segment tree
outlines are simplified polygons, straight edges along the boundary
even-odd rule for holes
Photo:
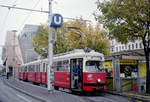
[[[150,5],[150,0],[109,0],[101,2],[99,0],[97,3],[97,7],[99,12],[95,14],[96,20],[97,20],[101,23],[103,23],[104,27],[108,30],[108,34],[109,38],[114,38],[120,42],[125,43],[126,43],[129,41],[133,41],[138,39],[142,40],[144,46],[144,50],[145,54],[147,71],[146,86],[146,92],[149,93],[150,93],[150,52]]]
[[[57,29],[57,43],[55,47],[54,45],[54,54],[61,53],[65,52],[70,51],[76,48],[77,49],[83,49],[86,47],[90,47],[95,50],[99,52],[103,53],[106,55],[110,54],[109,53],[109,42],[107,38],[105,36],[105,31],[97,25],[95,26],[97,27],[92,27],[92,25],[90,24],[88,24],[82,21],[72,21],[68,22],[65,22],[62,27]],[[46,25],[40,25],[37,32],[33,37],[33,44],[35,51],[39,54],[44,57],[47,57],[48,53],[48,26]],[[83,39],[81,39],[81,34],[78,33],[81,32],[85,34],[85,38]],[[77,28],[79,29],[71,29],[68,27]],[[53,33],[54,35],[54,30]]]

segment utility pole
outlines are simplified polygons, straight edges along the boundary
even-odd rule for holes
[[[9,57],[7,57],[6,66],[6,76],[8,80],[9,77]]]
[[[12,31],[14,35],[12,36],[14,36],[13,39],[14,37],[13,42],[13,56],[12,60],[13,68],[13,76],[15,79],[15,39],[17,30],[16,32],[16,30],[12,30]]]
[[[48,92],[51,92],[49,91],[53,92],[52,79],[53,75],[52,74],[52,70],[53,56],[53,47],[52,34],[52,27],[50,27],[51,20],[52,10],[52,0],[49,0],[49,12],[48,16],[49,26],[49,42],[48,40],[49,44],[48,47],[49,45],[48,53],[49,51],[48,55],[49,53],[48,58],[48,64],[49,64],[47,72],[47,76],[48,82],[47,80],[48,84],[47,82],[48,87],[46,88],[48,88]]]

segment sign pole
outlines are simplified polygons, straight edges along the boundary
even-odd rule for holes
[[[51,75],[52,77],[51,73],[52,75],[52,70],[53,56],[53,48],[52,35],[52,27],[50,26],[51,22],[52,8],[52,0],[49,0],[49,12],[48,16],[49,26],[49,39],[48,43],[49,41],[48,45],[49,43],[48,47],[49,45],[48,52],[48,64],[49,64],[47,72],[47,81],[48,79],[47,84],[48,92],[53,91],[52,80]]]

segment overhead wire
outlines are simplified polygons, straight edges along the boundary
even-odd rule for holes
[[[2,31],[2,34],[5,28],[5,26],[7,22],[8,16],[10,13],[10,9],[8,9],[8,11],[5,16],[3,22],[2,20],[2,25],[1,23],[2,27],[0,29],[1,33]],[[11,4],[14,6],[18,0],[16,0]],[[2,56],[3,55],[0,55],[0,59]]]
[[[24,24],[28,19],[31,15],[32,13],[32,12],[31,10],[29,14],[28,12],[28,14],[23,21],[19,27],[18,31],[19,29],[21,32],[21,29]],[[40,0],[37,1],[37,2],[32,9],[37,8],[35,7],[39,4]]]
[[[4,18],[4,19],[1,25],[4,25],[2,26],[0,31],[4,29],[6,22],[8,18],[9,12],[10,14],[10,9],[8,7],[8,11]],[[15,0],[12,4],[14,7],[15,5],[15,3],[19,0]]]

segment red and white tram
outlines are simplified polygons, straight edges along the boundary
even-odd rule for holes
[[[59,89],[59,87],[66,88],[67,88],[74,91],[85,91],[92,92],[98,90],[102,90],[103,92],[106,88],[105,83],[105,73],[103,67],[104,69],[104,55],[100,53],[94,51],[86,52],[84,50],[80,49],[77,49],[66,53],[58,54],[53,57],[54,78],[54,87],[55,89]],[[40,60],[29,63],[22,65],[19,69],[19,79],[29,81],[36,83],[43,84],[47,85],[47,76],[48,60],[46,59],[42,60]]]

